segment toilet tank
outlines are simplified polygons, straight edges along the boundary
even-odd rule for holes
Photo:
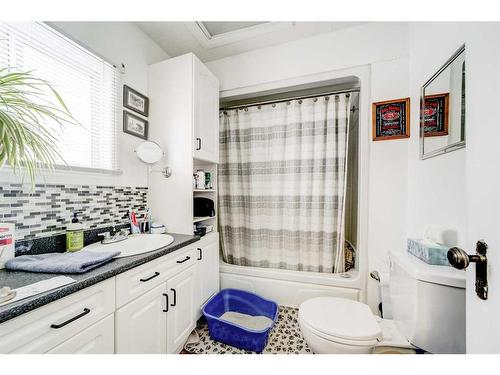
[[[394,321],[396,326],[411,344],[431,353],[465,353],[465,271],[446,266],[439,266],[429,265],[407,253],[401,252],[394,252],[389,254],[390,260],[390,295]]]

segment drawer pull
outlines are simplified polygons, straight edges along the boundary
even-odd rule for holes
[[[166,309],[163,310],[163,312],[168,312],[169,310],[169,298],[168,294],[164,293],[163,292],[163,296],[167,297],[166,298]]]
[[[182,260],[178,260],[177,262],[178,264],[183,263],[189,260],[191,258],[188,256],[186,256],[186,258]]]
[[[173,291],[173,304],[171,304],[172,307],[176,306],[176,290],[172,288],[171,289],[172,293]]]
[[[159,272],[155,272],[154,275],[153,275],[149,277],[144,279],[140,279],[141,282],[146,282],[160,275],[160,273]]]
[[[199,254],[199,256],[197,260],[202,260],[203,257],[202,250],[201,248],[198,248]]]
[[[57,329],[61,328],[74,321],[88,314],[91,310],[87,308],[84,308],[83,312],[72,318],[60,324],[51,324],[51,328]]]

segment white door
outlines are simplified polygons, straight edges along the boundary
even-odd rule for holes
[[[115,344],[116,354],[165,354],[167,351],[167,344],[166,299],[166,285],[163,283],[136,299],[116,311],[115,322],[116,339]]]
[[[219,117],[218,113],[219,107],[219,83],[215,76],[196,58],[194,58],[194,145],[194,158],[217,163],[219,158],[219,152],[218,148],[219,144]]]
[[[467,269],[466,312],[466,353],[500,353],[500,145],[500,129],[499,125],[500,111],[500,45],[498,38],[500,28],[497,24],[484,25],[478,30],[472,30],[466,43],[466,98],[467,102],[466,113],[466,166],[467,188],[467,249],[463,249],[470,254],[474,254],[477,240],[484,240],[488,246],[487,254],[488,268],[488,300],[483,300],[477,297],[475,290],[475,263],[471,263]]]
[[[199,306],[201,306],[213,295],[219,290],[219,256],[218,237],[214,237],[214,240],[206,243],[201,243],[197,249],[198,251],[198,271],[197,273],[199,289]]]
[[[196,278],[195,271],[196,267],[194,265],[168,280],[167,284],[169,299],[169,304],[167,316],[167,353],[174,353],[179,351],[192,330],[194,329],[196,323],[195,318],[195,286]]]
[[[96,323],[49,351],[46,353],[53,354],[114,354],[114,315],[112,314]]]

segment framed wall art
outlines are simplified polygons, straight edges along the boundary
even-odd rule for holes
[[[410,138],[410,98],[402,98],[404,99],[386,100],[388,101],[377,102],[372,104],[373,139],[374,141],[406,138]]]
[[[148,138],[148,121],[127,111],[123,110],[123,131],[128,134],[147,140]]]
[[[135,90],[124,84],[123,89],[123,106],[137,113],[146,117],[148,116],[149,106],[149,98]]]

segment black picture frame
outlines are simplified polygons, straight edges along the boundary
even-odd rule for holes
[[[126,85],[123,85],[123,106],[126,108],[146,117],[148,116],[149,112],[149,98],[137,91]],[[143,106],[142,104],[143,110],[139,104],[142,100]],[[132,100],[136,100],[138,103],[133,104]]]
[[[148,132],[149,124],[147,120],[125,110],[123,112],[123,132],[137,137],[146,140],[148,139]],[[134,120],[142,124],[142,129],[133,129],[131,128],[129,120]]]

